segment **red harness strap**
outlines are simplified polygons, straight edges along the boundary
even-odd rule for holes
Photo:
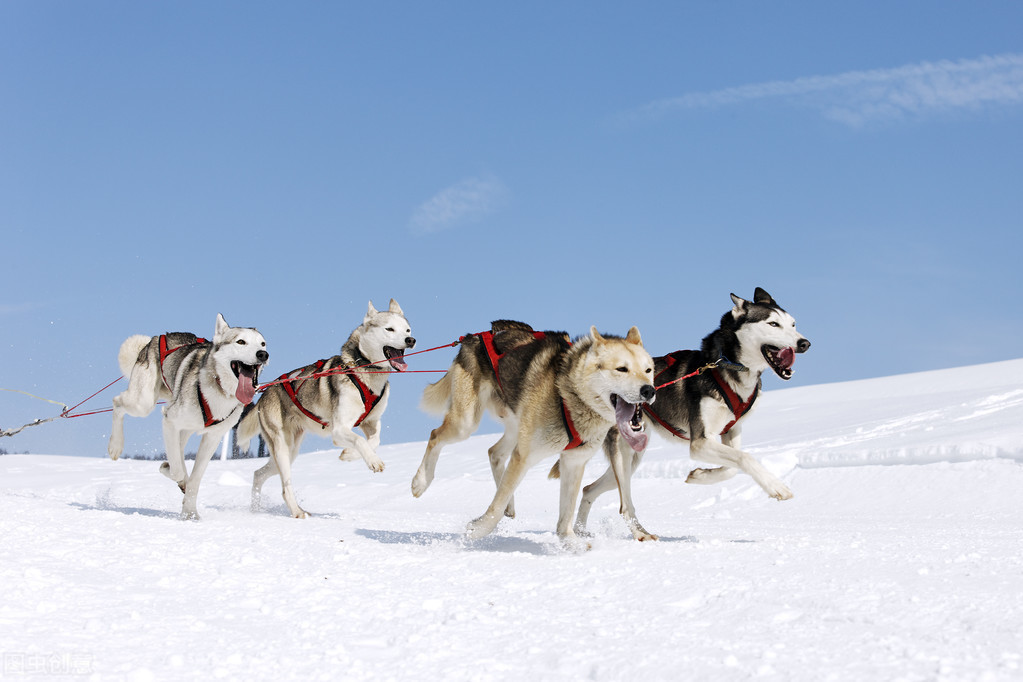
[[[561,408],[563,422],[570,439],[568,445],[562,450],[569,450],[574,449],[584,444],[584,443],[576,429],[570,415],[564,399],[562,399]]]
[[[183,344],[172,348],[168,348],[166,334],[159,336],[159,361],[161,377],[168,390],[173,390],[166,378],[163,369],[164,362],[169,355],[178,350],[192,344]],[[198,336],[194,344],[205,344],[209,342],[206,339]]]
[[[752,407],[759,394],[759,385],[754,391],[747,401],[743,401],[735,392],[721,375],[717,369],[712,369],[711,373],[724,397],[727,401],[734,417],[721,431],[720,435],[726,434]],[[682,439],[689,440],[689,436],[660,417],[649,404],[644,404],[643,408],[645,413],[674,436]],[[673,354],[665,357],[668,367],[672,366],[677,361]],[[657,376],[666,371],[662,370]]]
[[[310,419],[321,425],[321,428],[325,429],[329,426],[328,422],[324,421],[308,410],[299,402],[297,395],[297,390],[294,383],[301,377],[297,377],[292,380],[288,380],[290,373],[284,373],[278,380],[288,396],[299,410]],[[322,360],[318,360],[315,365],[317,371],[323,367],[326,361]]]
[[[711,373],[722,393],[728,400],[734,419],[725,426],[720,435],[723,435],[727,433],[737,422],[742,417],[750,410],[758,396],[759,390],[759,384],[754,390],[747,401],[743,402],[720,374],[717,369],[713,369]]]
[[[305,408],[300,402],[297,395],[297,390],[294,385],[299,379],[306,380],[300,376],[287,381],[290,373],[286,373],[278,379],[289,397],[298,409],[308,418],[321,425],[322,430],[328,428],[330,423],[320,418]],[[354,424],[352,428],[360,426],[382,397],[375,394],[353,373],[347,373],[359,392],[364,406],[364,411]],[[322,369],[326,361],[320,360],[315,363],[316,371]]]
[[[214,419],[211,409],[205,399],[201,390],[201,387],[197,381],[197,394],[199,403],[204,421],[204,427],[207,428],[220,423],[224,421],[235,410],[231,410],[224,418],[218,419]]]
[[[498,366],[499,361],[506,354],[497,352],[493,341],[494,333],[490,331],[476,333],[483,343],[489,359],[496,379],[499,387],[503,390],[503,386],[500,377]],[[533,331],[533,337],[538,340],[545,338],[545,333],[541,331]]]
[[[365,408],[362,414],[355,423],[353,427],[358,427],[378,403],[382,396],[378,396],[372,393],[370,389],[354,374],[347,374],[359,391]]]

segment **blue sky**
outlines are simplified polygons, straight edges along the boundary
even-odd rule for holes
[[[129,334],[185,330],[211,335],[216,314],[263,331],[272,357],[268,377],[335,353],[373,300],[380,307],[393,296],[403,305],[422,347],[440,345],[503,317],[582,334],[592,325],[614,334],[638,325],[653,355],[696,346],[729,307],[730,291],[748,297],[761,285],[794,315],[814,348],[798,360],[793,381],[766,378],[767,390],[1018,358],[1023,325],[1019,305],[1023,163],[1023,4],[1016,2],[469,3],[57,2],[15,0],[0,4],[0,225],[5,255],[1,307],[0,385],[73,404],[117,376],[117,346]],[[0,442],[6,450],[104,456],[110,421],[103,414],[37,426]],[[425,440],[437,420],[416,409],[428,373],[395,377],[383,442]],[[54,414],[53,405],[0,392],[0,428]],[[127,421],[127,451],[161,451],[159,417]],[[412,369],[444,369],[453,349],[415,357]],[[87,405],[107,406],[115,387]],[[326,447],[327,441],[310,437],[304,449]]]

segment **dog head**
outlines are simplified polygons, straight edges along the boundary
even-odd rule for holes
[[[212,351],[218,379],[225,392],[234,394],[241,403],[248,404],[253,400],[260,370],[267,363],[269,358],[264,337],[254,328],[230,327],[222,315],[218,313],[213,340],[213,347]]]
[[[653,360],[643,346],[639,331],[636,327],[632,327],[625,338],[601,335],[595,327],[591,327],[590,335],[591,343],[584,361],[584,380],[589,390],[596,394],[598,401],[610,408],[619,431],[634,450],[641,451],[645,449],[647,440],[641,415],[641,405],[645,402],[653,402],[656,394],[653,384]]]
[[[762,371],[768,367],[784,380],[792,378],[796,353],[802,353],[809,349],[811,343],[797,331],[795,319],[777,304],[775,300],[762,288],[757,287],[751,303],[731,293],[734,308],[724,316],[722,327],[729,317],[739,343],[739,353],[742,357],[732,358],[753,370]]]
[[[403,372],[408,366],[404,359],[404,352],[415,347],[416,339],[411,336],[410,326],[400,306],[395,300],[391,299],[387,311],[378,311],[370,300],[368,310],[359,331],[359,351],[373,363],[388,362],[394,371]]]

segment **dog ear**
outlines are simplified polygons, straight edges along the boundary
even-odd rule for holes
[[[371,317],[378,312],[374,306],[371,300],[368,303],[368,309],[364,321],[368,321],[370,317]]]
[[[390,298],[389,312],[404,316],[403,312],[400,306],[394,298]]]
[[[754,294],[754,303],[769,305],[777,307],[778,305],[768,292],[761,288],[757,287]]]
[[[600,334],[595,326],[591,326],[590,333],[591,338],[596,342],[601,342],[605,340]]]
[[[219,342],[226,334],[230,326],[228,324],[222,314],[218,313],[215,326],[214,343]]]
[[[642,341],[640,333],[636,326],[632,326],[628,332],[626,337],[626,341],[630,343],[642,346]]]
[[[737,319],[744,314],[748,302],[733,293],[730,295],[734,305],[732,312],[733,318]]]

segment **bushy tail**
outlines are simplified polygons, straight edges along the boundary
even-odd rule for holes
[[[560,459],[554,463],[554,464],[548,475],[548,479],[554,480],[560,478]]]
[[[425,412],[439,416],[445,414],[450,404],[451,396],[451,372],[449,371],[438,381],[427,386],[421,399],[420,406]]]
[[[247,451],[249,447],[249,443],[252,438],[259,434],[261,429],[257,411],[256,404],[251,404],[246,406],[245,411],[237,426],[236,439],[237,444],[240,450]]]
[[[118,363],[124,377],[129,378],[136,363],[147,359],[142,356],[143,351],[152,339],[152,337],[143,335],[133,335],[125,340],[121,346],[118,355]]]

